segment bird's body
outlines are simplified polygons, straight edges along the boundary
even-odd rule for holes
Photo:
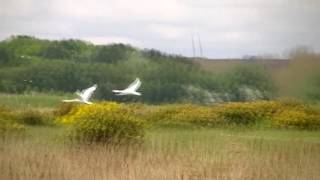
[[[81,91],[77,91],[76,93],[80,98],[73,99],[69,100],[63,100],[63,102],[78,102],[87,104],[91,104],[93,103],[88,100],[91,98],[91,97],[94,91],[96,90],[97,86],[96,84],[91,87]]]
[[[141,82],[139,78],[135,78],[137,79],[126,88],[127,89],[121,90],[113,90],[111,91],[117,94],[115,95],[134,95],[141,96],[141,93],[136,91],[139,90],[137,89],[141,86]]]

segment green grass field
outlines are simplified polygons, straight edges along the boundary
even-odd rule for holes
[[[37,108],[41,109],[46,108],[51,108],[57,106],[64,99],[71,98],[75,98],[75,95],[70,94],[60,95],[53,94],[37,93],[17,94],[6,94],[0,93],[0,105],[5,106],[12,108]]]
[[[250,179],[281,180],[295,179],[300,180],[315,180],[320,178],[320,131],[295,130],[291,129],[241,128],[168,128],[160,127],[147,129],[143,143],[122,145],[92,143],[90,144],[71,141],[65,137],[66,127],[37,125],[38,126],[27,126],[25,132],[17,134],[3,134],[0,138],[0,179],[22,179],[26,180],[61,179],[71,180],[94,179],[120,180],[124,179],[137,180],[151,179],[160,180],[203,180],[219,179],[246,180]],[[35,97],[28,95],[10,95],[0,94],[1,104],[11,107],[21,108],[46,109],[55,107],[64,96],[40,94]]]

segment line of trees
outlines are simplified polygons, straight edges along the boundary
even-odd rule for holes
[[[0,42],[0,91],[8,93],[22,93],[28,91],[55,92],[73,92],[79,89],[85,88],[96,82],[99,87],[94,98],[121,101],[138,101],[152,103],[185,102],[212,103],[222,101],[243,101],[257,99],[265,99],[272,98],[275,92],[275,88],[269,72],[258,66],[249,64],[239,66],[227,72],[221,73],[216,73],[204,71],[197,65],[187,58],[180,56],[166,54],[156,50],[141,50],[125,44],[95,45],[88,42],[73,39],[56,41],[43,40],[28,36],[14,36],[6,40]],[[137,77],[141,77],[143,83],[140,90],[144,96],[138,97],[115,97],[110,90],[115,89],[124,88]]]

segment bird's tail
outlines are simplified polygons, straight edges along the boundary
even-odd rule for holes
[[[134,94],[138,96],[139,96],[143,95],[139,92],[135,92]]]
[[[79,102],[81,100],[77,99],[73,99],[69,100],[61,100],[64,102]]]
[[[94,103],[88,101],[84,101],[85,104],[89,104],[89,105]]]
[[[121,93],[123,91],[119,90],[112,90],[112,92],[117,93]]]

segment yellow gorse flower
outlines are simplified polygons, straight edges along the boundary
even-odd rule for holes
[[[64,124],[75,126],[78,124],[90,124],[90,121],[103,121],[107,117],[110,119],[115,119],[112,117],[130,119],[144,119],[149,125],[159,126],[157,125],[172,126],[194,126],[211,127],[219,125],[239,124],[246,125],[254,124],[262,122],[267,122],[268,125],[276,127],[288,127],[307,128],[320,127],[320,112],[309,105],[290,99],[285,100],[269,101],[235,102],[225,103],[211,106],[207,106],[192,104],[176,104],[152,106],[133,104],[126,105],[113,102],[108,102],[91,105],[81,105],[72,110],[68,115],[61,118],[60,121]],[[110,123],[112,121],[106,121],[106,123]],[[120,114],[115,113],[119,110]]]
[[[84,140],[97,141],[107,141],[117,139],[138,139],[143,137],[144,121],[134,114],[134,110],[123,104],[112,102],[105,102],[91,105],[83,105],[78,107],[73,110],[68,114],[61,119],[62,124],[69,125],[70,134],[74,137]]]

